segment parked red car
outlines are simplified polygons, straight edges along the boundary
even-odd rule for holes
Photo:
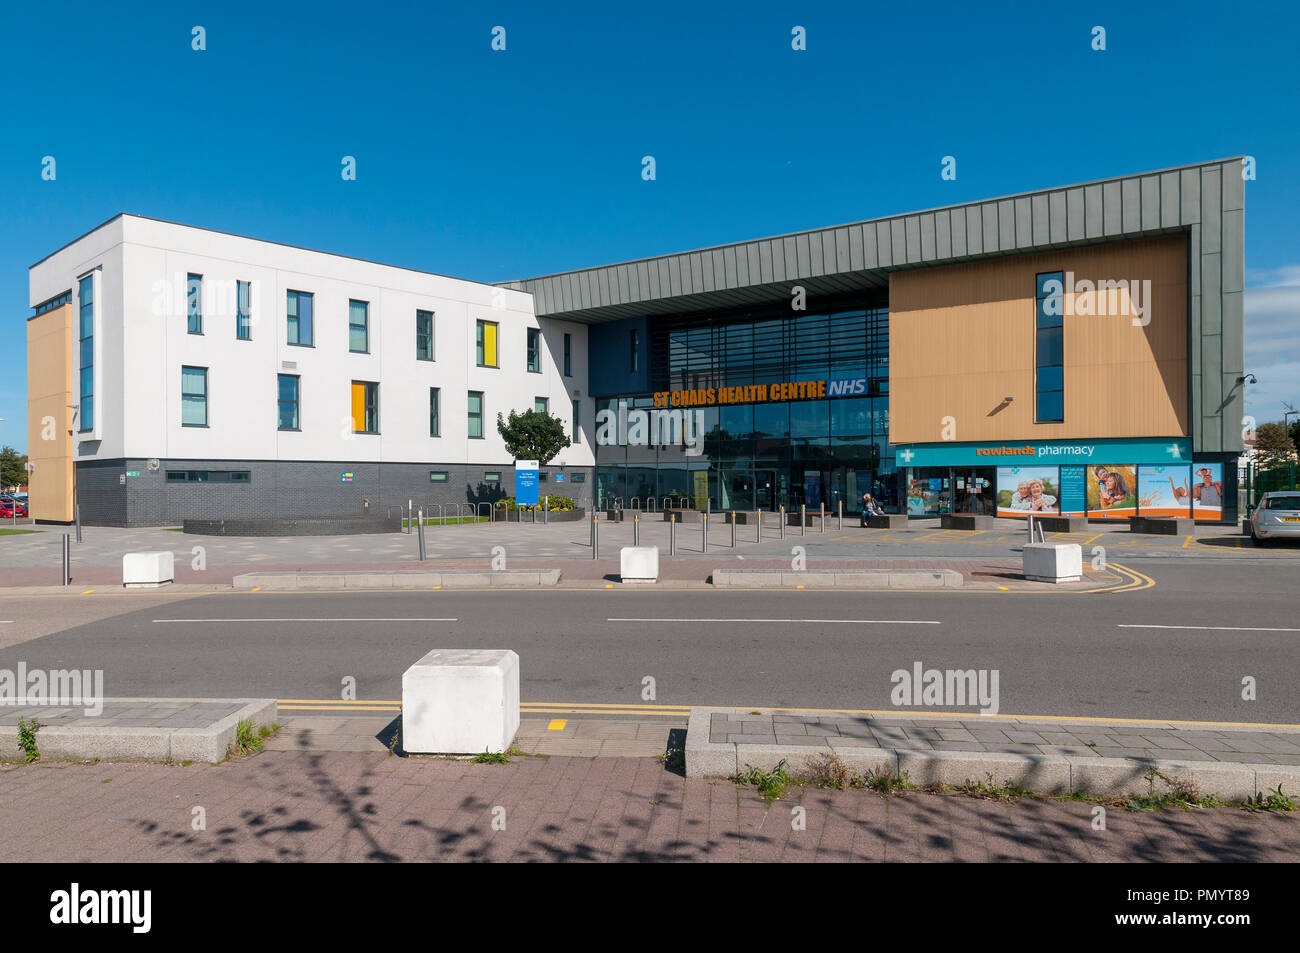
[[[26,518],[28,514],[28,508],[27,501],[9,496],[0,496],[0,518],[6,518],[11,519],[17,516],[17,518]]]

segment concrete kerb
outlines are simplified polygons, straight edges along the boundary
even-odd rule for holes
[[[437,588],[481,588],[554,586],[560,584],[561,570],[525,571],[440,572],[426,571],[348,572],[285,572],[245,573],[234,577],[232,587],[237,590],[323,590],[368,589],[421,590]]]
[[[42,726],[35,735],[41,760],[140,759],[166,761],[191,761],[222,762],[235,739],[239,722],[247,720],[255,727],[274,725],[278,716],[278,705],[275,699],[222,699],[119,698],[104,700],[106,704],[138,704],[201,702],[241,704],[237,711],[205,727],[120,726],[102,725]],[[0,760],[22,760],[25,755],[19,745],[17,726],[0,726]]]
[[[714,587],[783,588],[850,588],[861,589],[878,588],[935,589],[964,587],[963,573],[947,569],[927,570],[801,571],[767,570],[738,570],[715,568],[710,576]]]
[[[957,787],[969,782],[994,787],[1012,785],[1037,794],[1063,795],[1075,792],[1096,797],[1148,797],[1190,788],[1201,796],[1215,795],[1223,801],[1243,803],[1281,788],[1287,794],[1300,797],[1300,766],[1238,762],[1079,757],[1051,754],[1019,754],[996,752],[874,748],[869,740],[840,736],[809,736],[807,745],[710,741],[712,715],[749,716],[753,713],[742,709],[692,708],[685,743],[686,776],[731,778],[749,765],[768,773],[784,760],[788,771],[796,776],[834,753],[851,773],[862,774],[888,769],[916,785]],[[1215,726],[1215,731],[1253,730],[1245,727]]]

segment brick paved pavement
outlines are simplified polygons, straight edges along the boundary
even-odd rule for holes
[[[1134,758],[1300,765],[1300,732],[1293,730],[1260,730],[1139,722],[1083,722],[980,718],[927,718],[923,715],[886,716],[781,712],[714,712],[709,717],[709,742],[762,745],[827,746],[826,750],[856,743],[889,750],[968,751],[1095,758]]]
[[[677,860],[700,861],[1293,861],[1300,856],[1300,818],[1234,809],[1134,813],[1109,808],[1106,831],[1092,830],[1092,805],[1076,802],[978,800],[955,795],[908,794],[887,799],[870,792],[793,788],[784,799],[766,805],[754,791],[728,782],[681,778],[650,758],[519,757],[504,766],[344,752],[270,751],[221,766],[132,763],[5,765],[0,768],[0,859],[7,861],[470,861]],[[793,807],[805,808],[806,830],[792,830]],[[191,829],[196,805],[206,810],[206,831]],[[493,830],[493,808],[504,808],[505,829]]]

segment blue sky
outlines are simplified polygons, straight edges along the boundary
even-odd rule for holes
[[[1261,381],[1247,396],[1259,421],[1280,417],[1282,400],[1300,404],[1300,248],[1294,226],[1300,206],[1300,71],[1291,45],[1300,25],[1295,4],[1178,3],[1162,13],[1127,3],[860,4],[850,3],[627,4],[243,3],[6,4],[0,19],[0,296],[12,346],[0,351],[0,443],[26,447],[24,329],[28,265],[121,210],[478,280],[515,278],[1239,154],[1255,156],[1259,178],[1247,184],[1247,366]],[[940,159],[957,157],[957,181],[940,180]],[[205,27],[207,51],[191,50],[191,28]],[[340,159],[357,159],[357,180],[342,181]],[[1107,50],[1091,50],[1093,26],[1106,27]],[[807,30],[807,51],[791,50],[791,29]],[[656,157],[657,180],[640,178],[645,154]],[[41,180],[41,161],[55,156],[56,181]],[[506,29],[506,51],[491,50],[492,28]]]

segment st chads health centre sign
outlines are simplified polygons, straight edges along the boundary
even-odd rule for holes
[[[515,499],[517,507],[535,507],[539,505],[539,460],[515,460]]]

